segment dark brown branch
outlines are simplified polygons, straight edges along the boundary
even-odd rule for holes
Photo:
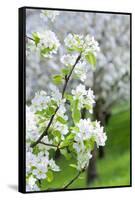
[[[43,144],[44,145],[53,147],[57,148],[57,145],[47,143],[40,141],[39,144]]]
[[[59,109],[58,105],[55,111],[55,112],[50,119],[50,120],[45,130],[42,134],[37,140],[37,141],[31,144],[31,146],[32,148],[38,144],[42,139],[46,134],[47,136],[48,129],[50,128],[51,124],[52,123],[56,113],[57,113],[58,109]]]
[[[78,173],[68,184],[63,187],[63,189],[66,189],[78,178],[84,170],[83,168],[83,170],[78,172]]]
[[[34,41],[34,39],[28,36],[25,37],[28,39]]]
[[[67,84],[69,80],[76,65],[81,58],[81,52],[80,55],[77,57],[76,61],[73,66],[71,70],[69,75],[66,77],[65,78],[65,82],[62,93],[62,99],[64,96],[64,94],[67,87]]]
[[[38,144],[42,139],[46,134],[47,136],[47,133],[50,127],[57,112],[59,108],[59,107],[58,105],[55,111],[55,112],[50,119],[50,120],[45,130],[37,140],[37,141],[31,144],[31,146],[32,148]],[[81,58],[81,53],[80,53],[75,62],[69,74],[65,79],[65,81],[62,92],[62,98],[64,98],[64,94],[66,90],[67,86],[67,84],[69,80],[76,65]]]

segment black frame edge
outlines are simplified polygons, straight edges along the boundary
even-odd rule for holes
[[[19,25],[19,52],[19,64],[18,68],[19,76],[19,85],[18,89],[19,107],[18,109],[19,113],[18,112],[19,118],[19,131],[18,129],[19,138],[18,136],[19,142],[18,140],[19,150],[18,158],[19,164],[18,162],[19,167],[18,172],[19,172],[18,177],[18,191],[22,193],[24,193],[26,192],[25,185],[26,187],[25,178],[25,105],[24,107],[25,103],[25,37],[26,21],[25,23],[26,9],[24,8],[19,8],[19,21],[18,19]]]

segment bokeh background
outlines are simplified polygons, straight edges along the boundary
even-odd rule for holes
[[[51,76],[58,73],[63,66],[60,60],[61,56],[66,52],[64,45],[64,38],[68,33],[87,34],[93,35],[100,45],[101,50],[98,55],[96,71],[95,69],[94,73],[90,67],[89,69],[85,83],[86,87],[90,87],[93,89],[96,96],[96,104],[94,108],[94,115],[96,119],[100,120],[105,127],[108,139],[105,148],[95,149],[93,152],[93,157],[89,164],[87,171],[82,174],[79,179],[72,184],[70,188],[102,187],[129,185],[130,183],[130,16],[125,14],[96,13],[88,12],[60,11],[60,15],[56,17],[55,21],[53,22],[46,18],[44,20],[40,18],[40,14],[41,10],[33,9],[27,9],[26,16],[26,32],[27,36],[31,36],[32,32],[41,31],[49,29],[55,32],[61,44],[58,54],[51,59],[40,59],[36,53],[30,53],[28,48],[27,50],[26,63],[26,103],[30,104],[31,100],[34,96],[35,92],[43,89],[49,93],[49,87],[51,83]],[[76,170],[68,166],[71,161],[66,160],[62,157],[58,157],[57,162],[63,170],[54,176],[54,181],[49,184],[45,182],[42,189],[51,188],[60,188],[75,176]],[[68,89],[70,90],[80,83],[78,80],[71,80]],[[88,113],[84,113],[85,116]]]

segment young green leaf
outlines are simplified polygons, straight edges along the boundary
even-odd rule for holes
[[[85,56],[85,57],[89,64],[91,64],[93,68],[95,68],[96,62],[96,58],[94,54],[92,53],[90,53]]]
[[[77,165],[73,164],[68,165],[73,168],[77,169]]]
[[[71,158],[71,154],[67,152],[67,149],[61,149],[60,151],[63,156],[64,154],[64,157],[68,160],[72,159]]]
[[[53,178],[53,174],[52,171],[49,170],[47,173],[47,180],[48,182],[52,182]]]
[[[70,68],[64,68],[60,71],[62,71],[62,73],[64,76],[69,74],[70,70]]]
[[[32,36],[36,46],[37,46],[37,45],[40,41],[40,39],[37,33],[35,32],[31,34],[33,35]]]
[[[57,85],[61,84],[63,80],[63,79],[62,75],[57,75],[53,76],[53,82]]]
[[[67,123],[65,119],[60,116],[58,116],[56,120],[63,124],[66,124]]]
[[[81,114],[78,108],[79,99],[78,101],[78,99],[76,100],[72,103],[72,109],[71,107],[72,111],[72,116],[74,123],[78,123],[81,117]]]

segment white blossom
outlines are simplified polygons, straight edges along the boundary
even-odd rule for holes
[[[74,65],[77,58],[77,55],[71,54],[73,55],[69,54],[65,54],[67,55],[63,55],[61,58],[61,62],[66,66],[71,67]]]
[[[43,150],[38,153],[39,154],[34,154],[32,149],[31,148],[27,148],[26,151],[26,174],[27,186],[27,190],[32,191],[33,191],[33,188],[37,188],[37,192],[38,190],[38,189],[36,185],[36,181],[47,178],[47,174],[48,170],[57,171],[61,170],[60,169],[59,166],[57,166],[55,162],[52,158],[50,160],[49,157],[49,152],[47,150],[43,151]]]
[[[83,83],[86,78],[86,74],[88,70],[88,66],[86,62],[81,60],[81,61],[78,62],[75,67],[73,73],[77,76],[75,77],[79,78]],[[71,54],[73,55],[69,54],[65,54],[67,55],[63,55],[61,58],[61,62],[66,66],[71,68],[75,63],[78,56],[77,54]]]
[[[83,35],[73,34],[69,33],[65,39],[64,41],[67,48],[72,50],[76,50],[77,51],[82,52],[82,55],[85,56],[89,54],[89,53],[93,53],[95,56],[96,54],[100,50],[98,42],[94,39],[94,37],[89,35],[89,34],[84,37]]]
[[[36,124],[37,122],[36,123],[36,118],[33,112],[32,112],[30,107],[26,106],[26,139],[29,140],[33,140],[33,141],[37,139],[39,137],[39,133],[38,128]]]
[[[79,61],[75,67],[74,72],[79,79],[83,82],[86,80],[87,75],[88,67],[86,63],[87,62],[82,61],[84,62],[80,61]]]
[[[80,119],[79,123],[76,124],[76,129],[72,130],[72,133],[76,134],[74,138],[75,142],[73,145],[73,146],[77,153],[77,164],[78,170],[84,169],[83,168],[88,166],[89,160],[92,156],[91,155],[91,146],[88,146],[85,144],[86,140],[89,144],[91,140],[97,144],[97,147],[102,146],[104,146],[107,138],[106,134],[103,130],[103,128],[104,127],[100,126],[100,122],[94,121],[96,122],[92,122],[89,118],[87,119]]]
[[[48,102],[49,104],[51,99],[49,96],[48,97],[46,92],[42,90],[43,91],[39,91],[35,93],[35,97],[33,98],[31,102],[32,102],[31,109],[33,112],[39,111],[43,111],[42,110],[47,108],[48,106]]]
[[[81,151],[78,155],[77,160],[77,168],[80,172],[82,169],[88,168],[87,167],[89,163],[89,161],[92,157],[92,154],[88,151],[84,152],[86,151],[82,152]]]
[[[100,122],[96,121],[95,120],[93,127],[94,125],[93,131],[93,135],[95,139],[97,146],[105,146],[105,141],[106,143],[107,138],[106,134],[103,129],[104,129],[103,126],[100,125]]]
[[[40,16],[42,19],[45,19],[45,17],[49,18],[53,23],[56,17],[57,16],[61,13],[59,11],[49,10],[42,10]]]
[[[56,171],[60,171],[60,169],[58,165],[56,165],[55,161],[52,159],[50,159],[49,164],[51,170]]]
[[[92,90],[90,88],[87,90],[86,91],[85,85],[79,84],[76,88],[76,89],[71,91],[71,92],[73,95],[74,100],[78,99],[79,101],[79,109],[82,109],[83,107],[87,107],[87,108],[91,114],[93,111],[93,105],[95,102],[95,97]]]
[[[27,191],[39,191],[39,189],[37,185],[36,184],[36,180],[37,182],[36,178],[32,177],[34,176],[32,175],[27,179],[26,190]]]
[[[40,49],[40,54],[44,57],[50,57],[53,55],[51,54],[56,54],[58,49],[60,45],[59,41],[54,32],[50,31],[51,30],[47,30],[45,31],[40,33],[38,32],[36,33],[40,41],[37,45],[37,48]]]

